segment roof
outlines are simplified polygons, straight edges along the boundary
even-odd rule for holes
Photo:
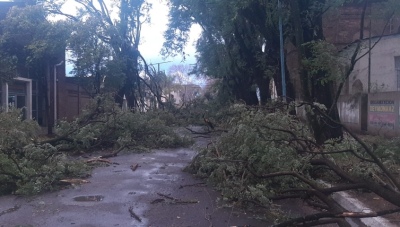
[[[378,36],[368,37],[361,40],[359,39],[356,40],[343,47],[339,52],[345,51],[347,49],[351,47],[357,43],[361,41],[361,42],[365,42],[371,40],[373,42],[375,42],[387,39],[394,38],[400,38],[400,33],[396,33],[394,34],[382,35]]]

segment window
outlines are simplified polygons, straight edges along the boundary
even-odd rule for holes
[[[397,81],[397,90],[400,90],[400,56],[396,56],[395,59],[395,69]]]

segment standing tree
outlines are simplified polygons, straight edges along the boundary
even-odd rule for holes
[[[161,95],[144,78],[140,76],[141,72],[145,72],[152,80],[153,77],[149,71],[145,60],[139,51],[139,45],[141,37],[141,30],[143,23],[145,23],[150,19],[148,13],[151,5],[144,0],[131,1],[127,0],[119,0],[109,4],[102,0],[93,1],[91,0],[75,0],[80,9],[77,15],[71,15],[66,13],[61,10],[62,5],[56,1],[50,1],[48,4],[50,11],[56,14],[63,15],[81,24],[86,24],[90,26],[89,33],[86,37],[90,37],[91,43],[87,43],[97,55],[90,64],[82,68],[90,69],[91,72],[83,70],[82,73],[90,73],[94,79],[94,88],[98,90],[101,78],[104,78],[102,68],[105,53],[112,50],[109,56],[113,56],[113,67],[118,68],[123,76],[123,82],[118,88],[115,98],[118,103],[122,105],[124,95],[125,96],[129,107],[141,109],[145,106],[145,94],[144,87],[147,87],[159,103],[161,103]],[[77,30],[76,33],[79,34],[84,31]],[[84,39],[80,41],[84,44]],[[76,54],[80,54],[77,49]],[[77,26],[78,30],[81,27]]]
[[[298,76],[301,80],[301,88],[300,93],[301,101],[312,103],[317,102],[331,108],[328,115],[335,121],[340,121],[337,107],[333,105],[335,90],[335,80],[327,70],[322,67],[315,69],[306,68],[306,60],[311,61],[317,55],[315,47],[319,40],[323,40],[322,19],[325,11],[331,7],[339,5],[344,1],[335,0],[282,1],[285,9],[279,10],[276,1],[219,1],[197,2],[181,0],[176,0],[171,2],[170,26],[165,35],[167,39],[165,45],[166,49],[165,53],[170,54],[171,50],[180,52],[185,41],[186,35],[192,23],[199,23],[203,29],[203,34],[198,43],[198,50],[199,70],[203,73],[221,80],[224,88],[235,100],[243,100],[250,105],[257,105],[256,87],[260,92],[261,103],[265,103],[270,97],[269,84],[270,79],[274,78],[279,88],[281,87],[279,69],[284,66],[280,66],[278,49],[279,43],[279,37],[277,28],[279,11],[284,18],[287,37],[293,39],[298,51],[298,63],[301,67]],[[309,110],[307,116],[317,142],[322,143],[329,138],[338,138],[342,136],[342,130],[340,126],[323,121]],[[292,89],[288,89],[290,96],[294,97]]]
[[[322,25],[322,17],[327,10],[337,0],[309,0],[305,1],[288,1],[291,14],[291,24],[293,32],[294,43],[298,51],[297,59],[299,67],[298,75],[301,82],[301,95],[302,101],[310,103],[318,102],[333,109],[329,112],[329,117],[336,122],[340,122],[338,111],[336,105],[333,105],[335,90],[335,86],[334,79],[329,78],[329,74],[325,68],[321,67],[315,69],[307,68],[305,62],[308,59],[313,59],[315,55],[313,49],[318,42],[316,42],[324,39]],[[307,110],[306,115],[315,137],[317,143],[321,144],[328,139],[342,137],[342,128],[338,125],[332,122],[328,122],[322,119],[312,110]]]
[[[101,41],[98,37],[94,35],[96,27],[92,25],[92,21],[89,19],[83,22],[78,22],[74,23],[77,29],[72,33],[67,45],[72,51],[72,61],[74,65],[73,72],[78,79],[79,85],[83,87],[90,96],[94,97],[105,92],[112,92],[118,89],[118,88],[123,82],[124,77],[118,61],[109,45]]]
[[[361,40],[365,38],[364,34],[367,6],[372,6],[369,4],[380,4],[381,14],[379,19],[386,21],[386,25],[382,28],[382,35],[384,34],[387,27],[397,8],[398,2],[377,0],[350,1],[342,0],[311,0],[307,1],[288,1],[287,5],[290,12],[291,37],[297,49],[297,60],[299,67],[297,75],[301,82],[301,100],[308,103],[319,103],[325,106],[328,118],[322,117],[315,113],[315,109],[307,109],[306,115],[315,137],[317,143],[321,144],[329,139],[342,137],[342,130],[337,106],[337,102],[346,80],[348,79],[357,61],[361,58],[359,55],[362,51]],[[324,40],[322,21],[325,13],[330,9],[347,3],[356,4],[363,8],[360,17],[359,39],[355,44],[347,66],[340,70],[336,48]],[[376,43],[367,49],[366,54],[375,46]]]
[[[198,64],[195,70],[199,73],[218,79],[221,83],[220,94],[225,93],[229,95],[231,99],[238,100],[242,100],[250,105],[256,105],[260,102],[257,97],[257,88],[260,92],[261,104],[265,103],[270,99],[269,82],[271,78],[276,76],[279,68],[276,55],[273,54],[274,50],[267,47],[267,51],[263,51],[263,46],[271,46],[272,40],[270,40],[271,35],[267,38],[260,32],[259,25],[252,22],[261,20],[260,24],[265,26],[266,24],[264,15],[254,8],[268,8],[268,4],[256,0],[257,4],[251,4],[251,1],[210,1],[204,2],[200,1],[196,2],[192,1],[176,0],[171,2],[170,20],[169,29],[165,32],[166,41],[164,45],[163,55],[171,55],[184,52],[183,48],[187,41],[187,36],[192,24],[197,23],[203,28],[203,33],[197,44],[198,58]],[[256,15],[249,19],[253,12],[259,13]]]

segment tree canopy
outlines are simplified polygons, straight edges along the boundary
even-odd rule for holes
[[[9,69],[3,74],[3,78],[11,75],[16,77],[16,73],[9,72],[10,69],[15,69],[18,67],[26,67],[30,69],[31,76],[40,79],[44,64],[48,61],[54,63],[59,60],[57,57],[64,54],[66,43],[70,33],[70,23],[63,21],[51,22],[46,19],[48,14],[41,6],[29,6],[21,8],[16,7],[12,8],[5,19],[0,22],[1,27],[0,40],[0,54],[4,56],[1,61],[8,63],[8,67],[2,69]]]
[[[158,89],[141,74],[144,74],[151,79],[153,76],[139,50],[139,46],[141,39],[141,32],[143,24],[149,20],[149,11],[152,5],[143,0],[135,1],[120,0],[111,3],[103,0],[92,1],[86,0],[76,0],[75,2],[79,7],[79,12],[75,15],[69,14],[63,11],[61,3],[56,1],[51,1],[47,3],[48,10],[52,13],[65,16],[75,24],[69,44],[72,52],[76,58],[75,71],[77,75],[86,76],[90,75],[91,80],[90,90],[95,94],[101,92],[101,87],[106,83],[114,86],[116,90],[116,101],[121,104],[124,96],[127,98],[128,104],[131,108],[137,108],[142,109],[145,105],[145,94],[147,89],[155,98],[161,104],[161,95]]]

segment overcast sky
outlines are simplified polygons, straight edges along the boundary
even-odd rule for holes
[[[201,32],[200,26],[193,26],[191,30],[190,39],[186,48],[185,53],[189,55],[183,63],[182,61],[182,57],[178,56],[174,58],[164,59],[163,58],[160,53],[164,41],[163,32],[167,29],[169,9],[167,5],[168,0],[146,0],[152,4],[152,8],[150,14],[151,19],[150,24],[144,24],[142,28],[141,41],[139,48],[139,50],[149,64],[154,64],[164,62],[170,62],[160,64],[160,70],[168,71],[169,67],[174,64],[195,64],[195,43]],[[65,9],[68,11],[74,11],[74,5],[72,4],[73,0],[67,0],[66,2]]]
[[[162,62],[173,61],[169,63],[164,63],[160,64],[160,69],[167,71],[170,66],[174,64],[195,64],[195,43],[199,36],[201,32],[200,26],[196,25],[192,27],[190,35],[190,40],[184,52],[188,55],[185,62],[182,62],[182,57],[180,56],[174,57],[176,58],[163,59],[160,53],[164,41],[163,32],[167,29],[168,19],[168,14],[169,10],[167,4],[168,0],[146,0],[152,4],[152,8],[150,12],[151,20],[150,24],[144,24],[142,30],[142,40],[140,45],[139,50],[149,63],[153,64]],[[72,4],[73,0],[66,0],[65,10],[74,12],[75,6]],[[1,1],[12,1],[10,0],[0,0]],[[68,74],[68,68],[67,71]]]
[[[169,59],[163,60],[159,53],[162,47],[164,40],[163,33],[167,28],[168,18],[168,14],[169,10],[166,4],[167,0],[147,0],[153,4],[153,7],[150,13],[151,17],[151,25],[144,25],[142,32],[142,42],[139,48],[140,52],[148,59],[153,63],[165,61],[174,60],[174,63],[179,63],[183,58],[179,56],[174,59]],[[195,42],[199,36],[201,31],[200,26],[193,26],[191,32],[190,40],[186,49],[185,53],[191,55],[187,58],[186,63],[191,64],[195,63],[195,57],[194,59],[195,49]]]

